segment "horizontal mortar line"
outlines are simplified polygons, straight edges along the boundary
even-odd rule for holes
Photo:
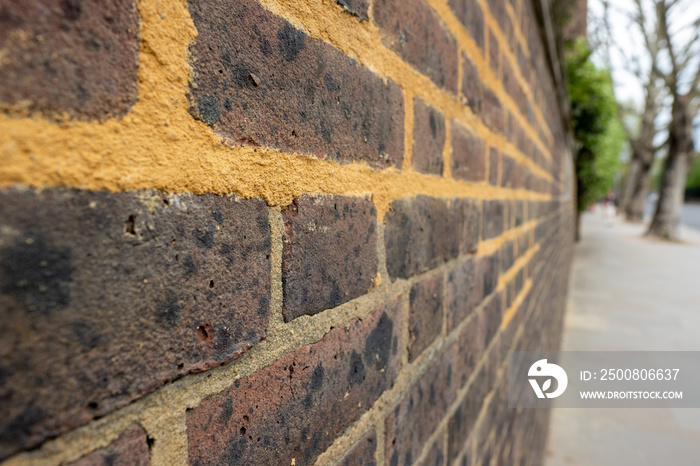
[[[402,88],[411,87],[414,93],[446,113],[450,109],[435,105],[435,101],[425,98],[426,89],[462,108],[462,112],[452,112],[455,116],[463,112],[473,115],[470,110],[464,108],[455,96],[439,88],[426,76],[416,70],[395,53],[384,45],[381,39],[381,34],[377,26],[371,22],[358,23],[354,18],[346,14],[336,5],[321,5],[313,3],[303,6],[315,9],[313,17],[308,16],[308,11],[296,11],[297,5],[293,3],[285,3],[278,0],[259,0],[261,4],[274,13],[301,26],[304,31],[312,37],[328,43],[348,56],[357,58],[359,62],[385,77],[389,77],[400,84]],[[537,132],[531,129],[529,124],[524,117],[523,130],[532,132],[528,135],[540,145],[543,152],[549,155],[549,149],[539,138]],[[509,96],[500,88],[494,89],[502,100],[503,94],[510,101]],[[519,110],[513,104],[513,115],[520,115]],[[346,29],[353,32],[349,35],[345,33]],[[412,81],[417,81],[416,85],[412,87]],[[501,137],[493,132],[496,137]],[[466,37],[471,38],[463,32]]]
[[[461,23],[445,0],[426,0],[438,14],[461,46],[471,58],[482,63],[475,63],[480,74],[484,71],[489,74],[491,78],[496,78],[486,60],[485,56],[479,49],[474,40],[466,31]],[[533,110],[537,115],[540,124],[549,132],[550,140],[552,136],[545,119],[541,114],[540,108],[531,92],[529,85],[520,74],[516,56],[512,55],[508,59],[522,86]],[[482,3],[482,8],[484,15],[484,25],[493,27],[497,34],[500,43],[507,43],[501,30],[487,6]],[[532,129],[536,140],[539,141],[539,134],[535,131],[516,105],[512,101],[514,113],[522,116],[524,121],[524,130]],[[547,145],[540,141],[544,145],[545,153],[550,154]],[[501,79],[495,79],[501,88],[502,84]],[[502,89],[503,95],[511,98],[509,94]],[[484,33],[488,33],[486,26]]]
[[[515,315],[518,311],[519,307],[532,286],[532,279],[529,278],[524,282],[522,290],[525,294],[522,293],[518,295],[517,299],[514,300],[510,308],[506,310],[503,314],[502,320],[500,328],[505,329],[512,320]]]
[[[539,244],[535,244],[515,260],[512,266],[506,271],[500,275],[496,289],[503,290],[511,280],[515,278],[518,273],[527,265],[540,248]]]

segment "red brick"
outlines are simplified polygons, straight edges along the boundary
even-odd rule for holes
[[[212,195],[171,195],[150,191],[123,193],[91,192],[55,188],[39,190],[0,189],[0,216],[5,227],[0,232],[0,345],[4,383],[0,395],[0,457],[36,445],[47,437],[75,428],[130,402],[183,374],[205,370],[233,360],[263,338],[269,315],[271,263],[267,205],[260,199],[242,200]]]
[[[189,464],[291,464],[293,458],[297,466],[311,465],[322,452],[349,426],[368,410],[380,395],[392,386],[400,367],[401,328],[399,300],[375,309],[367,318],[334,328],[318,343],[304,346],[252,375],[238,380],[228,389],[207,398],[187,414]]]
[[[336,196],[315,196],[303,195],[282,212],[285,225],[282,276],[284,301],[283,308],[285,320],[289,321],[301,315],[311,315],[339,305],[364,294],[371,288],[377,272],[376,238],[376,209],[368,198]]]
[[[430,345],[441,332],[443,319],[443,278],[441,274],[413,285],[410,292],[409,343],[408,341],[409,361],[413,361],[418,356]]]
[[[473,38],[480,50],[484,50],[484,15],[478,0],[449,0],[449,5],[470,36]]]
[[[393,201],[384,219],[386,259],[388,272],[392,279],[401,278],[408,278],[419,273],[424,272],[458,256],[460,247],[461,220],[446,200],[420,195],[413,198]]]
[[[342,162],[367,162],[371,167],[401,166],[403,158],[404,124],[403,96],[399,86],[390,80],[385,84],[381,78],[328,44],[312,38],[252,0],[202,0],[188,4],[198,34],[190,49],[194,76],[190,91],[191,113],[208,124],[228,143],[236,145],[268,146],[287,151],[295,151]]]
[[[64,114],[72,118],[101,120],[125,115],[137,99],[138,71],[138,60],[140,44],[138,12],[134,0],[67,1],[47,0],[0,0],[0,50],[4,50],[0,71],[0,103],[40,112],[49,117],[62,119]]]
[[[411,465],[420,454],[428,439],[435,431],[450,405],[454,401],[456,392],[456,384],[453,375],[454,353],[449,348],[410,388],[393,411],[387,415],[385,422],[386,448],[386,458],[390,466]]]
[[[483,94],[483,85],[475,65],[472,61],[466,54],[462,53],[462,78],[461,93],[463,98],[466,99],[467,103],[475,115],[480,115],[482,106]]]
[[[480,297],[479,290],[476,286],[477,280],[475,265],[475,261],[472,257],[460,263],[448,275],[447,292],[446,296],[447,304],[447,328],[448,332],[452,330],[472,312]]]
[[[376,466],[376,458],[375,458],[377,443],[376,433],[373,427],[369,432],[362,436],[345,454],[336,464],[336,466]]]
[[[483,366],[470,385],[464,398],[451,418],[448,423],[448,453],[447,458],[450,463],[454,461],[463,449],[472,431],[482,407],[488,391],[486,372]]]
[[[139,426],[133,426],[121,435],[120,437],[105,448],[94,452],[71,464],[71,466],[146,466],[150,463],[148,440],[145,431]]]
[[[485,180],[486,176],[486,164],[485,145],[482,138],[468,129],[453,120],[451,121],[451,142],[452,146],[451,161],[452,176],[457,179],[475,182],[480,182]]]
[[[458,59],[458,52],[457,41],[451,34],[438,15],[429,5],[422,0],[375,0],[373,4],[373,16],[382,36],[382,41],[386,46],[394,51],[420,72],[426,75],[438,86],[454,94],[457,93]]]
[[[442,175],[444,163],[443,162],[443,149],[445,141],[446,132],[444,115],[417,97],[414,100],[414,119],[412,161],[413,168],[420,173]]]

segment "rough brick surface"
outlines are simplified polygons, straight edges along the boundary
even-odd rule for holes
[[[500,57],[499,48],[499,44],[493,31],[490,27],[488,32],[489,36],[489,54],[488,59],[490,67],[496,76],[499,77],[499,61]]]
[[[453,201],[453,206],[458,210],[454,215],[458,216],[460,224],[460,252],[463,254],[476,252],[478,247],[480,228],[481,206],[479,201],[472,199],[458,199]]]
[[[361,437],[336,464],[336,466],[376,466],[376,460],[375,456],[377,448],[377,439],[375,430],[372,427],[371,431]]]
[[[283,306],[285,320],[289,321],[301,315],[312,315],[341,304],[366,293],[372,285],[377,271],[376,238],[376,209],[368,198],[333,196],[313,196],[305,195],[295,201],[282,212],[285,225],[282,274],[284,301]]]
[[[451,164],[452,176],[457,179],[475,182],[485,181],[486,175],[486,162],[485,145],[482,138],[473,132],[453,120],[450,125],[452,150],[451,159]]]
[[[446,131],[444,115],[429,105],[419,98],[414,98],[414,116],[412,162],[414,170],[422,173],[431,174],[442,175],[444,163],[443,160],[443,149],[445,142]]]
[[[421,195],[413,198],[394,201],[384,218],[386,259],[388,272],[392,279],[410,277],[418,273],[423,272],[457,256],[459,251],[460,217],[456,216],[446,200]]]
[[[502,104],[493,91],[487,87],[483,87],[483,93],[482,110],[481,114],[483,122],[488,128],[497,133],[502,134],[505,127],[505,122]]]
[[[475,264],[475,260],[471,258],[455,266],[455,269],[448,274],[448,278],[446,298],[447,302],[447,326],[449,332],[453,329],[471,313],[481,296],[477,287],[477,280]]]
[[[415,382],[396,407],[386,418],[385,423],[386,447],[386,458],[390,466],[411,465],[418,456],[429,438],[433,433],[444,416],[449,405],[454,401],[456,392],[456,381],[453,375],[453,367],[455,355],[452,351],[446,351],[441,355],[439,360],[433,363],[421,377]]]
[[[0,48],[3,52],[0,70],[0,109],[8,105],[32,112],[39,111],[50,117],[61,118],[65,115],[74,118],[103,120],[110,117],[120,117],[127,113],[137,97],[139,40],[139,19],[135,1],[129,0],[104,0],[85,2],[78,1],[36,0],[31,2],[20,0],[1,0],[0,5]]]
[[[212,368],[237,357],[263,337],[269,314],[270,280],[270,234],[266,204],[260,200],[240,200],[212,195],[169,195],[147,191],[117,194],[58,189],[40,191],[8,189],[0,191],[0,287],[0,369],[3,381],[0,399],[0,457],[36,444],[48,436],[68,430],[122,406],[179,375]]]
[[[483,51],[484,47],[484,15],[478,0],[449,0],[449,6],[454,12],[456,16],[463,25],[468,33],[474,40],[479,48]]]
[[[376,0],[373,4],[373,16],[382,34],[384,43],[420,72],[426,75],[437,85],[454,94],[457,93],[458,59],[458,49],[456,41],[435,11],[426,3],[422,0]]]
[[[142,427],[138,426],[134,426],[128,430],[106,448],[96,451],[71,464],[71,466],[145,466],[149,465],[149,448],[146,434]]]
[[[443,316],[443,278],[441,274],[431,278],[415,284],[411,289],[410,296],[409,339],[408,345],[409,355],[409,361],[413,360],[418,356],[432,343],[442,330]]]
[[[494,186],[498,186],[499,166],[499,151],[495,148],[489,148],[489,184]]]
[[[401,332],[400,303],[396,301],[376,309],[369,317],[334,329],[316,344],[304,346],[249,377],[239,378],[231,388],[203,400],[201,404],[187,413],[187,426],[189,461],[191,465],[220,464],[240,465],[257,464],[291,464],[293,458],[296,466],[311,465],[333,440],[370,408],[378,397],[392,386],[400,365]]]
[[[488,390],[486,373],[483,366],[472,382],[467,390],[467,394],[449,421],[448,426],[448,453],[447,458],[450,463],[456,459],[459,454],[463,449],[468,438],[471,433],[485,399]]]
[[[336,0],[337,3],[343,7],[350,13],[358,17],[360,20],[365,21],[369,19],[368,13],[370,1],[368,0]]]
[[[482,229],[482,238],[485,240],[496,237],[502,234],[504,230],[505,212],[504,201],[500,200],[488,200],[483,202]]]
[[[476,115],[480,115],[482,106],[483,94],[483,85],[481,81],[476,67],[472,61],[464,52],[462,55],[462,77],[461,94],[466,103]]]
[[[399,86],[390,80],[385,84],[382,79],[326,43],[313,39],[252,0],[203,1],[187,3],[199,35],[190,47],[194,77],[190,90],[191,111],[196,117],[213,126],[216,132],[231,144],[261,145],[305,153],[343,162],[364,162],[379,168],[391,165],[401,166],[403,158],[403,98]]]

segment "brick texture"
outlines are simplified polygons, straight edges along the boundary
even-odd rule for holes
[[[135,2],[128,0],[69,1],[37,0],[30,2],[19,0],[1,0],[0,5],[0,50],[4,51],[0,68],[0,110],[7,105],[31,112],[40,112],[49,117],[100,120],[125,115],[137,98],[139,44],[139,18]]]
[[[270,290],[270,232],[266,205],[261,200],[241,200],[211,195],[168,195],[151,191],[115,194],[58,189],[40,190],[8,190],[0,192],[0,216],[4,225],[0,233],[0,316],[4,324],[0,330],[3,382],[0,406],[6,415],[0,421],[0,455],[35,445],[47,437],[77,426],[122,406],[179,375],[205,370],[234,359],[263,338],[269,314]]]
[[[376,211],[369,199],[338,196],[311,196],[305,195],[292,203],[283,213],[285,226],[282,277],[284,300],[283,304],[285,320],[289,321],[301,315],[311,315],[336,306],[366,293],[373,283],[377,269],[376,240]]]
[[[399,302],[395,302],[376,309],[367,319],[354,321],[347,327],[335,328],[317,344],[305,346],[281,358],[273,364],[249,377],[242,377],[229,389],[205,399],[199,406],[187,413],[187,426],[190,464],[290,464],[292,459],[297,466],[314,464],[316,457],[325,450],[339,434],[368,410],[379,396],[392,386],[400,365],[401,327]]]
[[[450,126],[451,130],[451,142],[452,146],[451,163],[452,176],[457,179],[475,182],[485,181],[486,175],[486,161],[485,146],[482,138],[458,123],[453,121]]]
[[[336,466],[376,466],[376,460],[375,456],[377,447],[377,439],[375,430],[373,428],[372,430],[360,438],[336,464]]]
[[[435,339],[441,333],[443,320],[443,278],[441,274],[432,278],[416,284],[411,288],[410,295],[409,341],[408,346],[410,362],[425,350]]]
[[[71,464],[71,466],[149,466],[149,449],[147,437],[145,431],[139,426],[134,426],[124,433],[107,447],[92,453],[81,459]]]
[[[446,131],[444,115],[429,105],[419,98],[414,98],[414,116],[412,162],[414,170],[422,173],[431,174],[442,175],[444,163],[443,160],[443,149],[445,142]]]
[[[458,19],[475,42],[478,47],[483,51],[484,47],[484,16],[482,8],[477,0],[449,0],[449,5]]]
[[[391,81],[384,83],[382,79],[324,42],[312,39],[283,19],[271,13],[252,0],[202,1],[187,3],[199,35],[190,48],[194,77],[190,91],[193,115],[210,125],[230,144],[261,145],[310,154],[342,162],[362,161],[379,168],[391,165],[401,166],[403,158],[403,99],[400,87]]]

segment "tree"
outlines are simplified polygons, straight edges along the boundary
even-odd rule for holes
[[[576,145],[575,165],[577,189],[577,210],[579,215],[594,201],[604,196],[611,187],[619,167],[619,155],[624,142],[624,133],[617,115],[617,106],[614,95],[611,76],[608,70],[597,68],[591,60],[591,52],[585,39],[578,39],[568,51],[566,58],[571,104],[572,129]],[[576,238],[580,237],[577,224]]]

